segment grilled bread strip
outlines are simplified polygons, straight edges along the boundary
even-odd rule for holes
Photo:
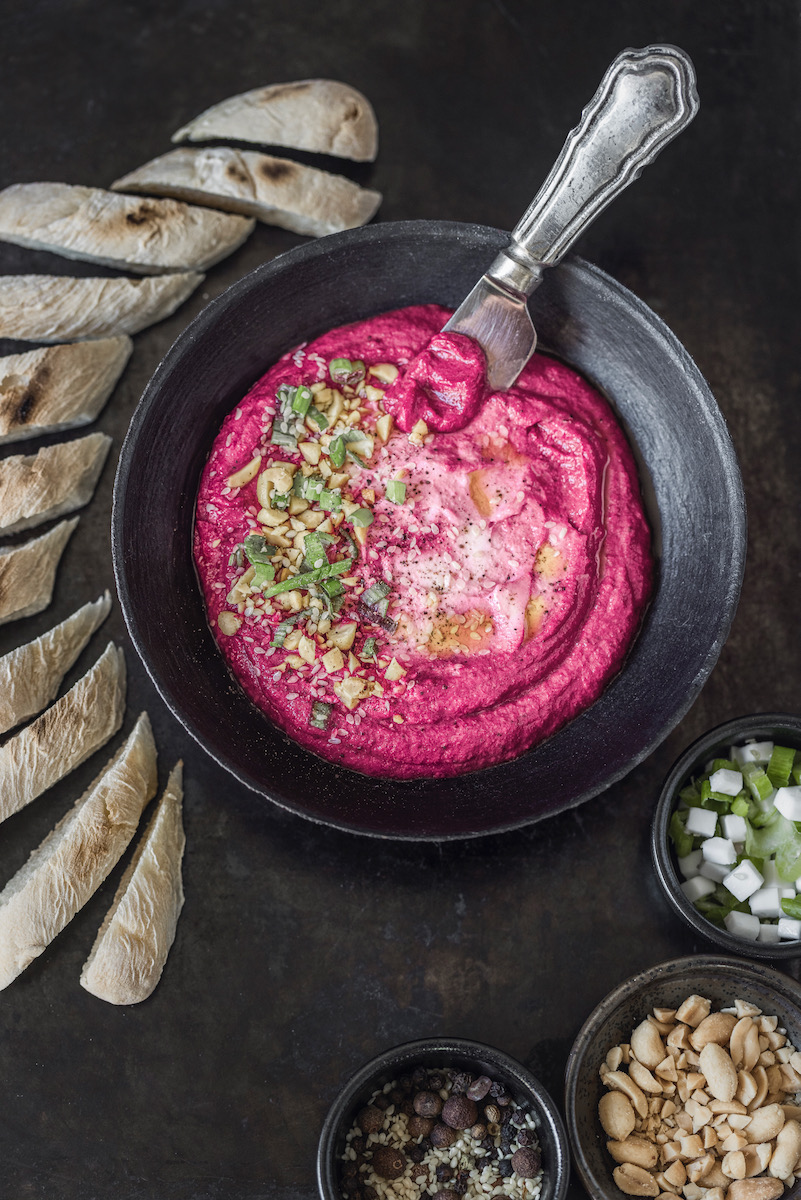
[[[61,623],[35,640],[13,650],[0,659],[0,734],[4,733],[40,711],[54,699],[65,674],[73,665],[93,634],[107,616],[111,607],[111,595],[107,592],[96,601],[85,605]]]
[[[156,750],[147,714],[143,712],[127,741],[101,774],[0,892],[0,988],[6,988],[47,946],[82,907],[114,867],[133,836],[145,805],[156,792]]]
[[[81,974],[80,983],[88,991],[111,1004],[136,1004],[148,998],[158,983],[175,936],[177,923],[184,900],[181,873],[181,864],[185,843],[182,819],[182,765],[180,761],[171,773],[164,793],[125,873]]]
[[[367,98],[354,88],[337,81],[314,79],[273,85],[252,90],[227,99],[206,110],[172,135],[173,142],[231,139],[322,153],[362,161],[373,161],[377,155],[378,129],[375,114]]]
[[[96,663],[69,691],[32,723],[8,739],[0,749],[0,821],[20,810],[75,768],[109,740],[121,726],[125,704],[126,675],[123,651],[111,643]]]
[[[381,193],[357,186],[349,179],[291,161],[250,151],[221,147],[202,149],[189,147],[175,150],[155,159],[113,183],[111,188],[135,193],[172,197],[254,217],[262,222],[281,227],[306,236],[321,236],[361,226],[371,219],[381,203]]]
[[[0,625],[40,612],[51,603],[57,567],[66,544],[78,523],[78,517],[61,522],[43,535],[15,546],[0,549]]]
[[[0,240],[30,248],[47,250],[67,257],[148,274],[207,269],[234,251],[254,230],[253,220],[169,199],[144,200],[100,189],[58,183],[44,182],[12,185],[0,192]]]
[[[188,297],[205,277],[201,274],[189,272],[140,279],[116,278],[84,278],[40,275],[0,276],[0,337],[21,340],[54,343],[80,339],[104,338],[110,335],[135,333],[173,313]]]
[[[130,356],[133,344],[130,338],[124,336],[43,348],[0,358],[0,444],[26,439],[87,424],[95,419],[108,399]]]
[[[97,432],[81,438],[44,447],[32,456],[10,456],[0,461],[0,534],[9,534],[28,529],[84,506],[91,498],[112,442],[108,435]]]

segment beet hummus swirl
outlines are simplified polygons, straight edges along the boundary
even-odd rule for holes
[[[204,469],[197,504],[194,552],[210,621],[221,651],[250,699],[304,748],[366,774],[402,778],[453,776],[509,759],[549,735],[595,700],[622,663],[648,600],[652,574],[650,540],[632,454],[606,400],[573,370],[537,353],[510,391],[484,395],[485,382],[458,346],[457,387],[448,395],[446,349],[427,376],[431,426],[421,417],[421,394],[404,387],[405,371],[442,328],[451,313],[437,305],[402,309],[336,329],[284,356],[261,378],[225,420]],[[463,385],[468,375],[481,393],[479,404]]]

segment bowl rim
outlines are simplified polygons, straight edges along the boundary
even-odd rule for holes
[[[410,827],[376,828],[361,812],[343,817],[310,811],[292,798],[277,794],[267,778],[258,778],[221,744],[210,746],[192,716],[184,713],[180,693],[161,677],[157,654],[150,654],[144,629],[131,602],[126,576],[124,529],[125,495],[136,444],[150,410],[155,407],[170,376],[221,316],[274,274],[364,241],[396,244],[421,235],[454,247],[471,237],[490,246],[493,240],[510,236],[490,226],[449,221],[390,221],[337,234],[301,245],[254,269],[209,303],[180,334],[154,372],[131,419],[118,461],[112,508],[112,556],[119,600],[129,634],[147,673],[173,716],[220,766],[248,788],[293,814],[348,832],[394,840],[442,842],[496,834],[523,828],[546,816],[582,804],[620,780],[653,751],[684,716],[713,669],[734,619],[742,583],[745,557],[746,521],[743,485],[737,458],[723,417],[705,380],[682,343],[650,308],[615,279],[578,257],[570,257],[554,269],[572,279],[585,278],[597,288],[603,288],[609,305],[623,309],[634,327],[645,329],[687,379],[688,386],[703,413],[704,427],[721,460],[726,508],[731,513],[729,569],[720,603],[720,618],[703,647],[679,701],[674,700],[669,716],[660,713],[658,727],[643,726],[632,754],[614,756],[602,778],[582,779],[576,791],[547,800],[541,810],[505,816],[493,810],[485,823],[451,829]],[[379,780],[384,789],[408,789],[419,783],[445,789],[464,780],[474,780],[474,789],[493,772],[501,772],[568,730],[592,738],[603,713],[604,698],[617,690],[623,671],[609,681],[600,697],[549,738],[511,760],[447,779]],[[353,780],[374,780],[343,768],[335,768]],[[630,655],[646,634],[642,628],[629,651]]]
[[[723,722],[701,735],[679,755],[665,778],[654,812],[651,828],[651,856],[658,882],[668,902],[676,914],[697,933],[729,953],[776,961],[801,958],[801,939],[787,940],[776,943],[766,943],[740,938],[716,926],[705,918],[686,897],[681,889],[681,881],[674,862],[675,855],[668,837],[668,827],[678,789],[698,760],[704,757],[719,743],[730,743],[756,732],[782,728],[793,729],[801,750],[801,715],[771,712],[749,714]]]
[[[573,1156],[573,1165],[586,1191],[597,1200],[618,1200],[619,1190],[607,1181],[597,1177],[585,1152],[577,1120],[577,1095],[584,1064],[594,1039],[624,1002],[647,986],[686,974],[691,977],[703,972],[714,972],[731,977],[733,986],[743,979],[766,986],[790,1007],[798,1009],[801,1022],[801,984],[785,973],[765,964],[728,956],[712,954],[695,954],[664,961],[642,970],[616,986],[595,1006],[582,1025],[569,1052],[565,1070],[565,1105],[566,1123]],[[799,1192],[797,1187],[786,1193],[788,1200]],[[688,987],[694,986],[688,978]],[[610,1164],[609,1179],[613,1168]]]
[[[444,1055],[491,1065],[528,1094],[537,1107],[540,1124],[548,1130],[548,1154],[556,1160],[548,1163],[548,1172],[553,1180],[553,1188],[548,1191],[547,1200],[565,1200],[570,1180],[570,1144],[565,1123],[550,1093],[533,1073],[520,1062],[494,1046],[469,1039],[450,1037],[430,1037],[401,1043],[378,1054],[358,1068],[342,1086],[328,1110],[318,1139],[316,1177],[320,1200],[341,1200],[339,1189],[335,1185],[335,1152],[337,1137],[344,1118],[353,1110],[360,1095],[372,1089],[370,1085],[379,1083],[376,1077],[391,1070],[403,1073],[403,1068],[424,1056],[435,1057]]]

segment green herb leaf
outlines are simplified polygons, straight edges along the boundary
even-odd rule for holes
[[[326,730],[333,708],[331,704],[318,700],[313,702],[309,722],[313,726],[319,729]]]
[[[801,896],[797,896],[793,898],[785,898],[781,900],[781,907],[785,915],[791,918],[797,919],[801,919]]]
[[[352,567],[352,559],[344,559],[332,564],[328,564],[320,569],[306,572],[290,577],[283,581],[274,585],[263,592],[266,598],[288,591],[296,589],[307,589],[312,584],[333,576],[343,574]]]
[[[266,541],[263,535],[253,533],[246,536],[243,546],[244,552],[249,562],[253,565],[260,563],[267,563],[276,554],[276,547]]]
[[[352,513],[348,519],[353,526],[360,527],[367,527],[371,525],[374,519],[372,511],[368,508],[359,508]]]

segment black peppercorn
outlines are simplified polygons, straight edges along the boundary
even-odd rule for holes
[[[417,1091],[428,1087],[428,1076],[424,1067],[416,1067],[411,1077],[413,1088]]]
[[[500,1175],[505,1178],[511,1176],[514,1170],[514,1169],[509,1159],[504,1158],[499,1161],[497,1169]]]
[[[435,1120],[431,1117],[425,1117],[416,1114],[409,1118],[407,1127],[409,1135],[414,1138],[423,1137],[427,1137],[431,1132],[435,1124]]]
[[[446,1182],[452,1179],[454,1172],[447,1164],[439,1164],[436,1168],[436,1177],[438,1182]]]
[[[433,1091],[438,1091],[446,1086],[446,1079],[442,1072],[438,1071],[433,1071],[429,1073],[428,1080],[428,1088]]]
[[[374,1187],[368,1185],[363,1188],[362,1196],[363,1194],[363,1200],[378,1200],[378,1193]]]
[[[463,1072],[455,1072],[452,1077],[451,1086],[451,1094],[456,1095],[464,1094],[468,1090],[474,1078],[469,1073]]]
[[[402,1175],[406,1167],[406,1158],[402,1151],[386,1145],[378,1145],[373,1153],[372,1166],[376,1174],[386,1179],[397,1179]]]
[[[534,1135],[529,1129],[521,1129],[517,1135],[517,1139],[519,1146],[525,1147],[533,1144],[535,1139]]]
[[[388,1095],[391,1103],[397,1107],[403,1102],[404,1096],[402,1092],[396,1087],[391,1089]]]
[[[398,1089],[405,1094],[407,1094],[413,1090],[413,1085],[411,1077],[408,1075],[404,1075],[398,1078],[397,1085]]]
[[[355,1137],[351,1140],[350,1145],[351,1149],[358,1155],[362,1154],[365,1148],[365,1141],[363,1137]]]
[[[451,1096],[442,1107],[442,1120],[453,1129],[467,1129],[476,1123],[477,1109],[475,1102],[470,1099],[466,1096]]]
[[[426,1148],[421,1144],[413,1144],[408,1151],[408,1156],[412,1162],[416,1164],[421,1163],[427,1152]]]
[[[380,1109],[381,1111],[385,1111],[390,1105],[390,1101],[386,1095],[382,1093],[372,1102],[374,1106]]]
[[[443,1103],[439,1095],[433,1091],[419,1091],[414,1097],[413,1103],[415,1112],[420,1116],[425,1117],[437,1117],[442,1111],[443,1107]]]
[[[532,1147],[522,1147],[513,1154],[511,1161],[514,1171],[523,1178],[535,1178],[540,1169],[541,1159],[539,1151]]]

